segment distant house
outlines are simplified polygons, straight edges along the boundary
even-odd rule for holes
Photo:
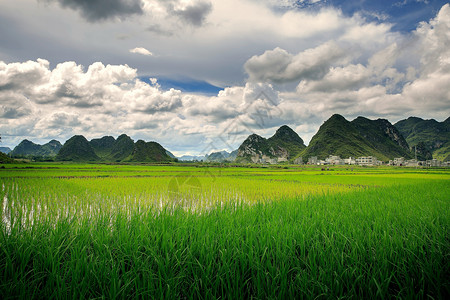
[[[331,155],[325,160],[326,164],[339,165],[344,165],[344,160],[339,157],[341,156],[335,156]]]
[[[436,159],[431,159],[433,160],[427,160],[426,162],[426,166],[431,167],[440,167],[444,164],[442,162]]]
[[[294,164],[297,164],[302,165],[303,163],[303,158],[301,157],[299,157],[294,160]]]
[[[356,159],[356,163],[357,165],[366,166],[372,166],[379,165],[379,163],[380,163],[376,157],[372,156],[367,156],[369,157],[360,157]]]
[[[355,158],[350,157],[348,158],[343,160],[344,162],[344,164],[349,165],[355,165],[356,163],[356,162]]]
[[[311,156],[313,157],[309,157],[308,160],[308,164],[313,165],[317,165],[318,161],[318,160],[317,156]]]
[[[394,160],[389,162],[389,165],[398,166],[404,166],[406,162],[406,161],[404,157],[399,157],[401,158],[394,158]]]
[[[405,166],[414,167],[419,166],[419,162],[415,159],[409,159],[411,160],[407,160],[405,163]]]

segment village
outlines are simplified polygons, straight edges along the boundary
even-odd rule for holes
[[[384,165],[402,167],[450,167],[450,162],[445,162],[435,159],[423,161],[415,159],[406,159],[403,157],[395,158],[387,163],[377,159],[375,156],[370,156],[354,158],[355,157],[344,158],[334,155],[328,155],[330,156],[323,161],[316,156],[309,157],[305,165],[346,165],[369,166],[379,166]],[[282,157],[280,158],[271,158],[264,156],[262,158],[256,157],[252,158],[253,163],[268,164],[276,164],[288,162],[287,158]],[[301,165],[305,164],[302,157],[298,157],[293,162],[294,164]]]

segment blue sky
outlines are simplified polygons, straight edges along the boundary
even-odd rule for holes
[[[397,31],[408,32],[416,29],[418,23],[428,20],[435,16],[439,9],[449,1],[435,0],[380,0],[375,1],[371,0],[357,0],[353,1],[339,0],[327,0],[325,5],[331,5],[341,9],[345,14],[350,16],[356,13],[362,13],[379,21],[384,21],[392,22],[394,24],[393,29]],[[381,16],[383,20],[379,20],[376,16]]]
[[[25,138],[41,144],[56,139],[63,142],[75,134],[83,134],[89,139],[126,133],[134,139],[155,140],[177,155],[186,154],[203,155],[216,150],[234,150],[251,132],[270,137],[281,125],[289,125],[308,143],[321,124],[333,114],[338,113],[350,120],[360,115],[372,118],[385,118],[393,122],[412,116],[445,120],[450,114],[450,6],[447,1],[427,0],[368,1],[308,0],[110,0],[106,7],[101,0],[84,1],[66,0],[7,0],[0,3],[0,128],[3,146],[13,147]]]

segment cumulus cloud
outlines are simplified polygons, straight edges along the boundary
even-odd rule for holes
[[[450,111],[450,89],[448,88],[450,84],[450,4],[444,5],[435,18],[428,23],[422,22],[414,34],[418,40],[418,48],[421,54],[419,77],[404,86],[403,95],[409,99],[411,103],[414,103],[423,109],[429,108],[439,110]]]
[[[157,112],[169,112],[173,111],[182,106],[181,91],[173,89],[171,89],[168,91],[161,91],[158,86],[152,86],[139,80],[136,80],[135,86],[124,94],[124,99],[130,102],[132,106],[134,111],[146,113],[153,114]]]
[[[30,85],[33,85],[41,82],[44,77],[48,75],[49,62],[43,59],[39,59],[36,61],[28,61],[24,63],[13,63],[7,64],[0,60],[0,91],[11,90],[23,89]]]
[[[290,54],[285,50],[278,48],[266,52],[259,56],[254,56],[245,63],[244,67],[249,76],[250,81],[269,81],[278,83],[295,81],[305,79],[311,79],[323,77],[329,71],[331,64],[347,56],[343,48],[334,42],[327,42],[315,48],[308,49],[295,55]]]
[[[137,70],[125,65],[104,65],[98,62],[91,65],[86,69],[74,62],[64,62],[51,69],[49,61],[39,60],[20,63],[10,63],[0,62],[0,82],[2,87],[0,94],[0,125],[13,126],[9,120],[15,121],[15,126],[19,126],[19,121],[24,122],[29,126],[27,136],[41,132],[50,132],[56,135],[67,135],[74,132],[81,134],[93,134],[97,132],[104,133],[110,130],[114,132],[122,132],[126,129],[140,130],[157,128],[148,121],[148,116],[160,114],[174,113],[183,105],[181,91],[173,89],[166,91],[162,90],[156,79],[152,79],[150,85],[137,79]],[[165,116],[164,122],[168,122],[171,116]]]
[[[146,49],[147,48],[139,47],[135,47],[137,48],[130,49],[129,52],[132,53],[144,55],[149,56],[153,56],[153,53]]]
[[[143,13],[142,6],[142,0],[42,0],[49,2],[58,2],[63,7],[79,11],[83,18],[90,22],[104,21],[105,20],[115,18],[123,18],[131,15]]]
[[[333,92],[339,90],[351,90],[356,89],[361,87],[367,83],[370,77],[370,71],[364,66],[360,64],[352,64],[342,67],[332,67],[329,71],[321,80],[313,81],[302,81],[297,88],[299,93],[312,92]]]

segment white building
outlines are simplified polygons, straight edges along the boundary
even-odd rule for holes
[[[355,165],[356,163],[356,162],[355,158],[350,157],[348,158],[343,160],[344,162],[344,164],[349,165]]]
[[[404,166],[405,164],[405,158],[403,157],[399,157],[401,158],[394,158],[394,160],[389,162],[391,163],[389,164],[396,166]]]
[[[338,165],[342,165],[344,164],[344,160],[341,159],[340,156],[336,156],[330,155],[325,161],[326,164]]]
[[[374,166],[379,164],[379,162],[376,157],[370,156],[366,157],[360,157],[356,159],[356,163],[357,165],[366,166]]]
[[[442,162],[436,159],[431,159],[433,160],[427,160],[426,162],[426,166],[431,167],[440,167],[442,166]]]
[[[302,165],[303,164],[303,160],[301,156],[299,157],[294,160],[294,164],[297,164]]]
[[[317,165],[318,161],[318,160],[317,156],[312,156],[314,157],[309,157],[308,160],[308,164],[313,165]]]
[[[414,167],[418,166],[419,165],[417,160],[415,159],[409,159],[411,160],[407,160],[405,163],[405,166]]]

